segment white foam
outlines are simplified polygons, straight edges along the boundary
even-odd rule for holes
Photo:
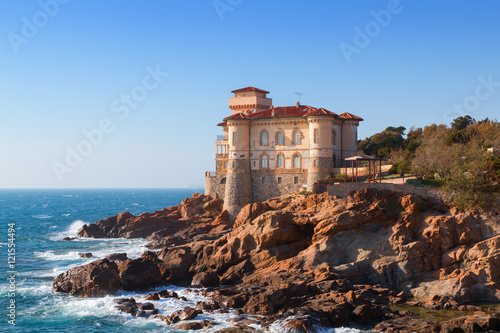
[[[33,218],[40,219],[49,219],[53,217],[53,216],[45,214],[40,214],[36,215],[32,215]]]
[[[54,233],[52,237],[49,238],[52,240],[59,241],[66,237],[76,237],[77,235],[78,230],[79,230],[85,225],[87,225],[87,223],[81,220],[76,220],[72,222],[72,223],[65,231]]]
[[[50,250],[49,251],[39,252],[35,252],[33,253],[35,257],[40,258],[51,261],[68,260],[73,260],[78,259],[80,258],[79,253],[80,252],[73,251],[65,253],[59,254],[54,253],[54,251]]]

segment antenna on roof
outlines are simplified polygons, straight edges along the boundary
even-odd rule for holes
[[[299,103],[300,105],[300,101],[301,95],[305,95],[305,93],[297,92],[294,93],[299,97]]]

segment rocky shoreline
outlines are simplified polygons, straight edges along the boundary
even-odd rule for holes
[[[324,194],[307,196],[293,194],[245,206],[234,221],[230,221],[221,200],[198,194],[184,200],[180,205],[137,216],[125,212],[84,227],[77,233],[79,237],[146,238],[150,249],[137,259],[129,259],[124,255],[99,259],[89,264],[71,269],[55,278],[52,286],[55,291],[86,297],[114,294],[119,290],[145,290],[164,285],[203,287],[203,295],[212,300],[177,314],[164,315],[154,312],[154,301],[162,295],[150,296],[151,303],[138,303],[134,300],[124,300],[118,305],[122,311],[135,315],[161,319],[170,324],[180,321],[185,329],[203,329],[215,323],[192,320],[201,312],[226,311],[233,308],[242,315],[232,331],[253,332],[252,323],[244,314],[258,315],[261,328],[267,329],[277,322],[290,332],[314,332],[319,327],[334,327],[360,325],[377,331],[396,332],[466,332],[500,330],[500,313],[470,305],[479,302],[500,302],[500,219],[498,212],[480,213],[461,213],[434,199],[410,195],[403,196],[388,190],[366,189],[351,194],[343,199]],[[395,305],[433,309],[456,310],[457,317],[439,322],[413,316],[411,311],[394,309]]]

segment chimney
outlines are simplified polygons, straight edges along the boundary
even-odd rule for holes
[[[275,112],[273,109],[271,115],[273,117],[275,116]]]
[[[296,105],[296,108],[299,108],[300,106],[300,102],[298,101]]]

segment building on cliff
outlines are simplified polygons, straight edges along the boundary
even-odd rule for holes
[[[233,219],[243,206],[257,200],[263,200],[306,188],[311,190],[315,182],[335,173],[340,173],[340,169],[336,170],[344,165],[345,159],[357,153],[357,128],[362,118],[346,112],[339,115],[326,109],[297,104],[292,106],[273,107],[271,98],[267,97],[268,91],[250,87],[232,91],[235,97],[229,98],[229,107],[233,112],[219,124],[223,129],[225,135],[218,135],[216,143],[216,171],[205,173],[205,193],[211,196],[224,199],[224,207]]]

